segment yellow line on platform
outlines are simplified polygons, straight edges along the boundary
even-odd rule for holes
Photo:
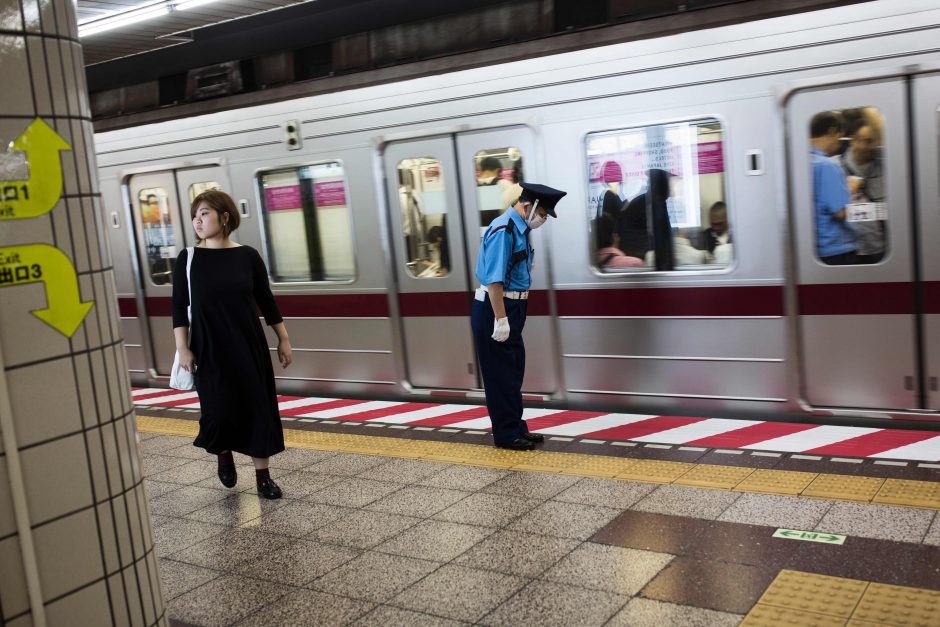
[[[513,451],[483,445],[288,429],[284,429],[285,445],[290,447],[433,461],[525,471],[550,472],[571,475],[703,487],[736,491],[832,499],[940,510],[940,482],[909,480],[763,469],[547,451]],[[137,416],[137,425],[140,432],[193,437],[198,432],[198,423],[191,420]]]

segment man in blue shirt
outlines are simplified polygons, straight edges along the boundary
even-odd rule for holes
[[[854,228],[846,219],[846,207],[850,200],[845,174],[840,166],[830,158],[840,151],[843,128],[841,120],[833,112],[822,112],[813,117],[811,124],[811,150],[817,255],[823,263],[830,265],[850,265],[858,263],[857,254],[857,238]]]
[[[476,267],[476,275],[482,286],[477,289],[472,308],[471,324],[483,381],[494,441],[497,447],[518,450],[532,450],[535,443],[544,441],[543,435],[530,433],[522,417],[522,385],[525,367],[525,351],[522,335],[526,317],[534,250],[529,241],[529,233],[544,224],[548,216],[556,217],[555,205],[567,193],[543,185],[521,182],[522,192],[518,201],[492,222],[483,236]]]

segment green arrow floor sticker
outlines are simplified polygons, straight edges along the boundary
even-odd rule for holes
[[[845,535],[821,533],[808,531],[784,529],[781,528],[776,530],[772,537],[825,543],[832,544],[842,545],[846,539]]]
[[[63,176],[59,151],[71,150],[71,146],[54,130],[40,118],[36,118],[19,137],[10,143],[9,150],[26,153],[29,170],[29,178],[25,180],[14,180],[0,181],[0,220],[32,218],[45,214],[53,209],[61,196],[63,185]]]
[[[31,311],[33,315],[45,322],[67,337],[71,337],[79,327],[93,305],[93,301],[81,302],[77,275],[71,262],[65,254],[55,247],[43,244],[33,244],[10,247],[0,247],[0,289],[30,283],[42,282],[46,284],[47,308]]]

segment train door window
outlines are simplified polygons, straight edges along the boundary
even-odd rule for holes
[[[274,282],[348,281],[355,279],[355,268],[352,229],[342,161],[330,161],[311,165],[260,172],[258,178],[268,257],[268,267]]]
[[[401,160],[398,164],[399,186],[399,201],[402,219],[402,228],[405,248],[406,268],[412,277],[424,279],[448,276],[450,269],[450,261],[446,222],[447,216],[447,206],[444,176],[440,161],[431,156]]]
[[[478,151],[474,156],[474,166],[476,174],[478,207],[480,212],[481,235],[490,223],[518,199],[522,190],[519,184],[524,181],[523,175],[521,151],[515,147],[505,147]]]
[[[589,186],[589,218],[592,230],[591,247],[595,267],[605,273],[643,270],[709,269],[729,266],[734,258],[733,230],[726,201],[724,168],[723,129],[717,119],[700,120],[588,134],[586,140]]]
[[[820,262],[829,265],[850,265],[879,263],[888,253],[887,234],[888,213],[884,187],[882,148],[883,118],[876,107],[858,108],[818,112],[810,121],[809,136],[812,168],[815,253]]]
[[[172,274],[177,254],[175,243],[174,228],[171,222],[171,199],[163,187],[139,189],[137,193],[138,206],[151,281],[156,285],[167,285],[172,283]]]
[[[221,190],[221,185],[215,181],[208,181],[206,182],[199,182],[191,184],[188,190],[190,203],[200,194],[205,191],[214,190]]]

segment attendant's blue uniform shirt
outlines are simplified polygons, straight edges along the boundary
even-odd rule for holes
[[[838,220],[833,216],[849,204],[850,197],[844,172],[840,166],[819,149],[812,147],[811,151],[815,216],[817,253],[819,257],[829,257],[855,251],[857,247],[857,239],[853,226],[846,220]]]
[[[482,286],[486,286],[493,283],[502,283],[505,291],[525,291],[531,287],[531,272],[534,250],[529,244],[527,234],[530,229],[515,209],[510,208],[492,222],[483,237],[476,267],[476,275]],[[515,264],[507,282],[506,273],[513,256],[525,254],[526,258]]]

